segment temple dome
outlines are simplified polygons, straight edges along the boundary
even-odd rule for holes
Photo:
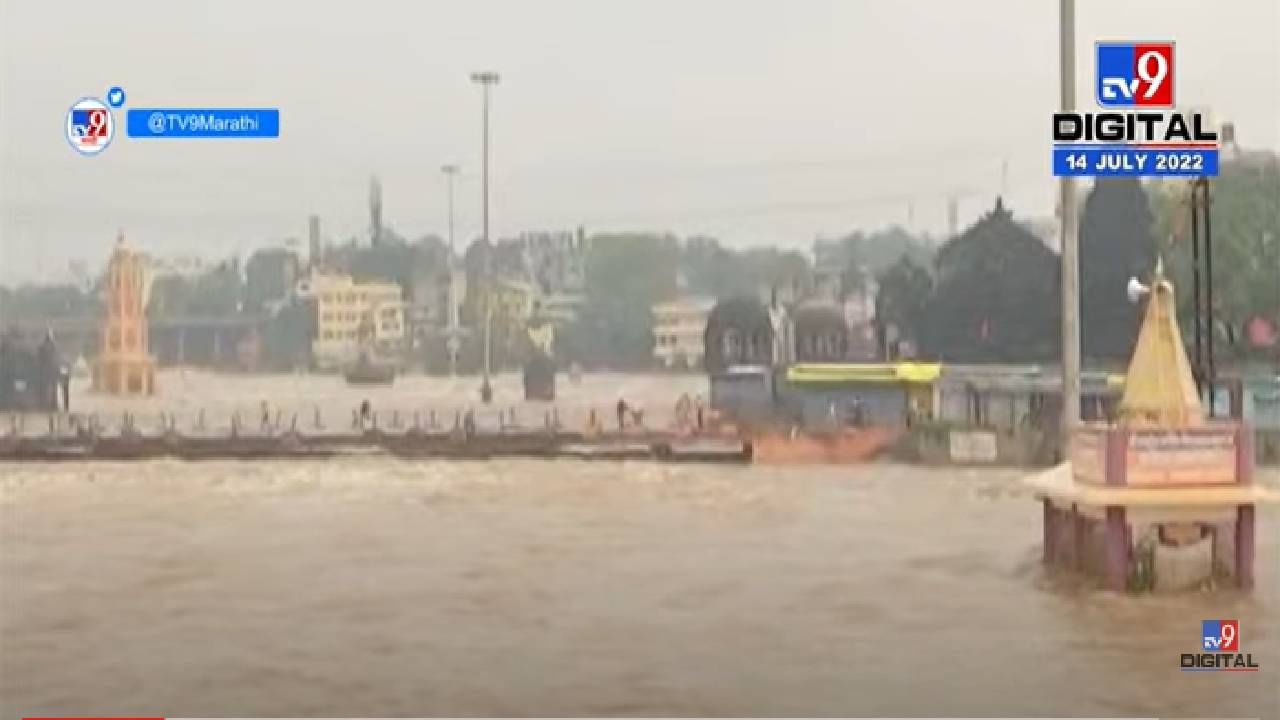
[[[767,309],[757,300],[748,296],[723,299],[715,305],[708,316],[704,338],[706,367],[710,373],[722,372],[732,365],[770,365],[772,361],[773,329]]]
[[[827,362],[844,360],[847,354],[849,334],[844,315],[839,306],[832,302],[816,301],[802,304],[792,314],[793,322],[796,359],[801,362]]]

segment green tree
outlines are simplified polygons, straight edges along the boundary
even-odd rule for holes
[[[745,295],[755,296],[772,288],[797,287],[808,286],[812,273],[810,264],[802,253],[774,248],[752,248],[740,251],[723,248],[715,238],[693,237],[684,242],[680,251],[680,271],[685,281],[685,289],[691,293],[721,298]]]
[[[0,287],[0,321],[17,320],[25,321],[69,317],[95,317],[100,311],[100,304],[95,296],[75,285],[64,284],[60,285],[26,285],[11,289]]]
[[[311,342],[315,332],[315,306],[301,300],[296,299],[282,307],[267,322],[263,336],[263,353],[267,366],[274,370],[290,370],[307,366],[310,356]]]
[[[920,335],[933,282],[928,270],[915,262],[910,256],[904,254],[897,262],[882,273],[877,279],[878,288],[875,303],[876,322],[883,350],[885,333],[891,327],[896,329],[899,338],[916,342]]]
[[[234,259],[223,262],[199,275],[191,276],[174,274],[157,276],[153,281],[147,313],[152,317],[198,316],[203,317],[223,317],[237,314],[242,309],[243,285],[238,260]]]
[[[747,287],[740,288],[740,293],[756,295],[766,290],[788,288],[798,289],[808,287],[812,279],[812,268],[804,254],[794,251],[786,251],[771,247],[746,249],[739,254],[743,274],[747,281]]]
[[[580,317],[569,329],[566,346],[570,358],[588,365],[621,368],[645,367],[652,362],[652,305],[675,296],[677,269],[680,257],[679,242],[671,235],[623,233],[598,235],[592,238],[586,261],[586,301]]]
[[[967,230],[943,246],[937,254],[935,290],[925,306],[920,341],[924,354],[952,362],[1021,362],[1044,361],[1056,357],[1060,345],[1058,292],[1060,275],[1057,257],[1031,233],[1013,221],[1010,213],[998,198],[994,209]]]
[[[1223,161],[1218,177],[1211,180],[1214,293],[1215,319],[1219,322],[1217,351],[1238,354],[1258,354],[1266,351],[1251,348],[1240,338],[1242,326],[1256,314],[1280,325],[1280,155],[1252,152],[1242,159]],[[1190,192],[1188,182],[1164,183],[1154,195],[1157,234],[1162,239],[1161,252],[1167,262],[1177,290],[1181,328],[1189,337],[1192,330],[1192,305],[1193,299]]]
[[[865,290],[867,279],[879,276],[904,257],[909,257],[916,265],[925,266],[931,264],[935,251],[934,245],[927,237],[914,235],[900,226],[893,225],[868,233],[855,231],[836,241],[831,249],[824,253],[826,264],[838,266],[840,275],[840,292],[845,295]]]
[[[1129,301],[1125,293],[1129,277],[1147,278],[1154,269],[1156,250],[1152,234],[1152,216],[1146,192],[1136,177],[1114,177],[1097,180],[1084,205],[1080,234],[1081,342],[1083,356],[1106,361],[1124,361],[1129,357],[1136,339],[1141,307]]]
[[[291,294],[299,271],[299,263],[297,255],[293,251],[282,248],[265,248],[256,251],[251,255],[245,266],[244,306],[247,311],[260,312],[268,302],[283,300]]]

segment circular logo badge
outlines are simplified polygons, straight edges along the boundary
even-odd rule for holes
[[[86,155],[95,155],[101,152],[110,144],[115,132],[114,120],[109,107],[97,98],[82,98],[67,111],[65,131],[68,141],[77,152]]]

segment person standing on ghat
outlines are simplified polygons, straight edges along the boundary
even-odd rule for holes
[[[616,407],[616,411],[618,427],[619,432],[623,432],[625,428],[626,417],[628,412],[628,406],[625,400],[621,397],[619,397]]]

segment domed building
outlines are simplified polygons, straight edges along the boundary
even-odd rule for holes
[[[841,362],[847,358],[849,345],[849,332],[842,312],[839,306],[831,302],[814,301],[803,304],[794,311],[792,319],[795,342],[794,352],[796,361],[804,363]]]
[[[759,301],[749,297],[738,297],[722,300],[715,305],[708,316],[704,339],[706,369],[713,376],[727,371],[733,366],[771,366],[773,362],[773,328],[768,311]]]
[[[769,312],[762,303],[751,297],[737,297],[719,301],[709,314],[704,337],[705,353],[705,366],[710,377],[711,407],[727,413],[739,423],[767,422],[774,413],[774,395],[775,333]]]

